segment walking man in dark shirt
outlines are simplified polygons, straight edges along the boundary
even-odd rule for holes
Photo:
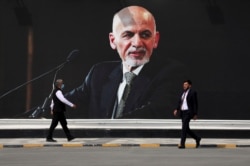
[[[178,114],[179,113],[182,120],[182,127],[181,136],[181,140],[179,148],[184,149],[185,147],[185,143],[187,134],[188,134],[193,138],[195,139],[196,143],[196,147],[197,149],[200,145],[201,138],[198,136],[190,129],[189,124],[190,120],[192,119],[196,120],[197,119],[198,105],[197,93],[195,90],[191,89],[192,83],[190,80],[187,80],[183,82],[183,92],[181,96],[180,97],[177,107],[174,111],[174,116],[177,116]]]

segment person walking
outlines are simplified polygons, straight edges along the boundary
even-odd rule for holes
[[[185,147],[185,143],[187,135],[188,133],[196,142],[196,147],[197,149],[200,145],[201,137],[198,136],[190,129],[189,124],[191,119],[197,120],[198,106],[197,92],[193,89],[190,87],[192,87],[192,83],[191,80],[187,80],[183,82],[183,91],[181,96],[180,97],[177,107],[174,111],[174,116],[176,116],[180,115],[180,116],[182,120],[182,124],[181,139],[179,148],[182,149],[186,148]]]
[[[58,124],[59,121],[61,125],[68,140],[69,141],[70,141],[76,138],[75,137],[71,135],[71,134],[67,126],[67,123],[66,118],[64,113],[66,110],[66,105],[67,105],[73,108],[76,108],[76,105],[67,100],[64,96],[62,92],[62,90],[64,87],[63,80],[61,79],[57,79],[55,83],[55,87],[52,93],[52,101],[50,106],[51,108],[52,120],[48,133],[46,140],[48,142],[55,142],[57,141],[53,139],[53,133],[55,129]]]

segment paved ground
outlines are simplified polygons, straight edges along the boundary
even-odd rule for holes
[[[136,166],[140,165],[147,166],[219,166],[244,166],[249,165],[250,160],[249,155],[250,151],[250,147],[240,148],[201,148],[195,149],[191,148],[185,149],[179,149],[175,147],[162,147],[158,148],[152,147],[143,148],[139,147],[95,147],[79,147],[69,148],[59,147],[27,148],[6,148],[0,149],[0,165],[3,166],[72,166]]]
[[[125,147],[129,146],[146,147],[165,147],[169,146],[173,147],[177,147],[179,143],[179,138],[77,138],[70,142],[63,138],[54,138],[58,141],[54,143],[46,142],[44,138],[11,138],[9,139],[0,139],[0,148],[15,148],[22,147],[26,148],[33,147],[81,147],[85,146],[94,147],[98,146],[101,147]],[[201,148],[213,147],[214,148],[235,148],[250,147],[250,139],[206,139],[201,139]],[[193,139],[188,138],[186,142],[186,148],[195,148],[195,143]]]
[[[51,120],[24,120],[14,120],[6,119],[0,121],[0,165],[9,166],[38,166],[51,165],[56,166],[69,165],[80,166],[84,165],[89,166],[132,166],[136,165],[153,166],[161,166],[165,165],[172,166],[192,166],[196,165],[203,166],[208,166],[215,165],[226,166],[230,165],[245,166],[249,164],[250,160],[249,156],[250,150],[250,141],[249,137],[250,121],[225,121],[203,120],[192,122],[192,128],[202,130],[213,130],[222,134],[226,131],[230,132],[231,138],[235,136],[238,139],[220,138],[218,133],[216,138],[208,137],[204,137],[201,141],[201,147],[195,150],[195,141],[189,138],[186,140],[186,149],[184,150],[177,148],[180,138],[158,137],[150,138],[152,137],[142,138],[136,137],[132,138],[104,137],[82,137],[77,134],[79,137],[69,143],[66,138],[59,136],[55,134],[57,142],[54,143],[46,142],[44,136],[33,138],[22,138],[21,134],[25,131],[26,137],[32,137],[35,135],[34,130],[42,130],[43,136],[48,129]],[[154,129],[170,130],[174,129],[178,131],[181,125],[179,120],[153,120],[149,121],[129,120],[124,121],[96,120],[69,120],[70,129],[78,129],[82,130],[89,129],[145,129],[156,130]],[[247,136],[243,138],[238,135],[240,130]],[[11,137],[14,132],[17,138]]]

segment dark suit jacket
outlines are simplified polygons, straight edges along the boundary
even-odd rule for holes
[[[191,89],[190,89],[187,96],[187,103],[189,110],[191,118],[195,115],[199,114],[198,113],[198,103],[197,92],[195,90]],[[180,112],[180,116],[182,116],[182,111],[180,111],[181,107],[180,109],[182,101],[181,96],[178,103],[177,111],[178,109]],[[181,95],[182,97],[183,92]]]
[[[183,79],[181,73],[183,72],[183,68],[176,62],[167,62],[162,60],[156,60],[155,58],[151,58],[150,62],[145,65],[144,66],[138,76],[134,79],[132,88],[129,94],[123,114],[123,118],[167,118],[171,115],[171,111],[175,106],[173,104],[177,99],[174,97],[179,93],[176,93],[178,82]],[[95,118],[93,119],[103,118],[107,119],[112,117],[114,105],[116,102],[118,86],[122,81],[122,66],[121,61],[112,61],[110,62],[104,62],[94,65],[89,72],[82,85],[65,95],[65,97],[74,103],[84,105],[85,117],[82,118]]]

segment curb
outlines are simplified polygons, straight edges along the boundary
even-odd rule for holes
[[[67,148],[82,147],[123,147],[131,147],[150,148],[171,147],[178,147],[178,144],[89,144],[73,143],[55,144],[34,144],[30,143],[32,144],[0,144],[0,149],[9,148],[33,148],[52,147],[63,147]],[[250,145],[246,145],[228,144],[204,144],[199,147],[200,148],[241,148],[245,148],[250,147]],[[195,149],[195,144],[187,144],[185,145],[187,149]]]

